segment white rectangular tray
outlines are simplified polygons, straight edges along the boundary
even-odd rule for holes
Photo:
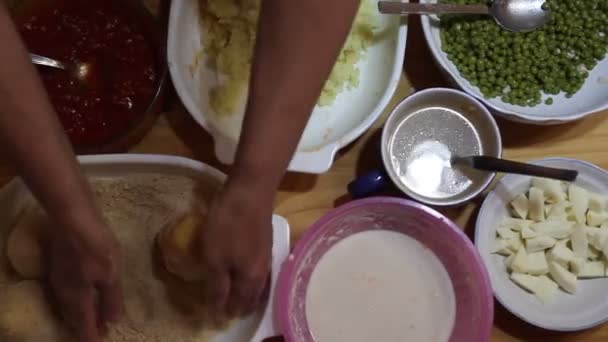
[[[143,154],[117,154],[115,155],[96,155],[79,157],[84,172],[90,177],[116,177],[134,174],[151,173],[186,176],[194,179],[211,178],[223,182],[226,176],[215,168],[190,159],[172,156]],[[268,302],[265,307],[258,312],[231,325],[229,329],[222,332],[215,337],[214,342],[259,342],[266,338],[274,336],[276,332],[273,321],[273,301],[276,281],[282,264],[289,252],[290,244],[290,238],[289,225],[283,217],[273,215],[273,240],[272,283]],[[12,226],[31,195],[20,179],[15,179],[0,190],[0,245],[3,245],[4,237],[8,227]]]

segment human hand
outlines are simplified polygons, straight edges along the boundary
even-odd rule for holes
[[[107,328],[107,324],[118,320],[123,312],[123,301],[118,264],[119,256],[119,247],[112,234],[100,220],[93,219],[84,222],[75,229],[59,229],[50,236],[50,265],[49,274],[52,290],[61,310],[64,320],[74,331],[78,340],[82,342],[101,342]]]
[[[201,231],[201,248],[203,269],[206,273],[207,285],[207,297],[216,315],[231,318],[252,312],[259,304],[270,272],[272,255],[272,225],[273,195],[266,198],[245,182],[233,182],[229,181],[213,200],[209,209],[206,225]]]

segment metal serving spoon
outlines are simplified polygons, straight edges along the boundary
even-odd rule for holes
[[[90,77],[91,71],[91,65],[87,63],[70,64],[46,57],[35,54],[30,53],[31,60],[33,64],[40,65],[63,70],[67,72],[71,73],[79,80],[84,83],[88,83]]]
[[[469,156],[467,157],[453,157],[451,160],[451,164],[455,166],[462,166],[484,171],[495,172],[499,172],[532,176],[547,178],[571,182],[575,181],[578,175],[578,171],[572,170],[545,167],[527,163],[523,163],[497,158],[486,156]]]
[[[443,4],[404,3],[396,1],[379,1],[378,6],[380,13],[387,14],[464,14],[488,15],[494,18],[498,25],[509,31],[532,31],[546,24],[551,18],[551,10],[543,8],[546,0],[494,0],[491,6],[481,4],[477,5]]]

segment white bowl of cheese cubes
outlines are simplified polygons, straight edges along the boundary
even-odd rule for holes
[[[485,200],[480,210],[476,224],[475,242],[490,276],[495,297],[506,308],[521,319],[545,329],[561,331],[573,331],[587,329],[608,321],[608,172],[592,164],[578,160],[563,158],[550,158],[532,162],[536,165],[572,169],[580,172],[575,183],[566,183],[553,180],[516,175],[506,175]]]

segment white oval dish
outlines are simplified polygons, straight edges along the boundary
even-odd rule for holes
[[[214,179],[222,183],[226,176],[215,168],[190,159],[172,156],[143,154],[117,154],[115,155],[95,155],[78,157],[83,169],[88,176],[99,177],[116,177],[131,174],[156,173],[185,176],[195,179],[200,178]],[[270,300],[265,307],[252,315],[230,325],[230,328],[218,334],[212,341],[217,342],[259,342],[266,338],[271,337],[277,334],[273,323],[274,315],[274,306]],[[0,228],[5,229],[16,220],[19,213],[27,201],[29,192],[19,179],[15,179],[0,190]],[[275,286],[280,268],[289,253],[290,238],[289,225],[283,217],[273,215],[273,253],[270,298],[274,298]]]
[[[381,30],[388,29],[383,39],[370,47],[359,64],[360,72],[360,87],[340,94],[333,105],[315,109],[289,167],[290,171],[314,173],[323,173],[329,169],[338,150],[347,145],[363,134],[372,125],[385,109],[397,88],[403,68],[407,31],[407,27],[398,16],[379,16]],[[199,22],[198,1],[174,0],[171,6],[168,39],[168,58],[169,68],[176,91],[195,121],[203,127],[213,136],[216,156],[222,163],[231,164],[233,160],[244,113],[244,102],[240,111],[226,118],[221,119],[211,112],[208,95],[209,89],[217,83],[216,71],[208,67],[201,41],[203,34]]]
[[[493,113],[506,119],[517,122],[541,125],[547,125],[560,124],[577,120],[608,109],[608,57],[604,58],[590,73],[582,89],[571,98],[566,98],[564,94],[550,96],[555,100],[552,105],[541,104],[534,107],[527,107],[512,105],[504,102],[498,98],[488,99],[483,96],[478,88],[472,85],[469,81],[462,77],[456,67],[448,58],[446,53],[442,50],[441,46],[439,22],[437,17],[423,15],[421,19],[426,41],[437,64],[450,79],[454,83],[463,90],[479,99],[491,109]],[[419,0],[423,3],[437,3],[437,0]]]
[[[408,196],[428,205],[439,206],[453,206],[467,202],[477,196],[489,186],[495,177],[495,173],[473,171],[469,170],[462,176],[449,169],[442,167],[438,169],[441,182],[456,184],[455,178],[462,177],[471,184],[448,196],[427,196],[423,193],[410,186],[411,181],[407,181],[407,173],[404,169],[412,168],[412,162],[407,166],[400,161],[411,159],[415,152],[406,152],[408,147],[400,146],[396,153],[390,146],[396,141],[402,140],[406,137],[426,137],[426,142],[431,141],[445,147],[448,154],[456,153],[468,134],[473,134],[476,138],[480,154],[488,156],[501,157],[502,153],[502,140],[498,126],[488,110],[478,101],[471,96],[461,91],[447,88],[429,88],[412,94],[399,104],[391,113],[385,124],[382,132],[381,151],[384,167],[393,183]],[[417,125],[408,124],[408,120],[424,109],[438,107],[447,112],[449,116],[438,117],[427,113],[420,114],[427,119],[417,120]],[[433,184],[433,168],[426,164],[422,169],[424,183]],[[465,125],[454,125],[450,117],[460,119],[455,122],[465,122]],[[418,148],[423,145],[422,141],[416,139]],[[420,187],[424,191],[428,191],[428,186]],[[445,160],[449,164],[449,155]],[[430,156],[440,156],[434,153]],[[451,134],[442,134],[447,131]]]
[[[502,305],[519,318],[541,328],[558,331],[574,331],[587,329],[608,321],[608,278],[579,280],[576,295],[570,295],[560,290],[552,303],[544,305],[535,297],[527,292],[511,281],[504,264],[504,257],[492,253],[496,234],[496,229],[504,217],[509,215],[508,208],[509,202],[516,196],[527,191],[530,185],[531,176],[508,175],[499,181],[494,190],[488,194],[482,205],[476,222],[475,243],[489,274],[495,297]],[[579,176],[575,184],[595,192],[608,195],[608,172],[590,163],[578,160],[565,158],[550,158],[531,162],[531,163],[544,166],[573,169],[579,171]]]

